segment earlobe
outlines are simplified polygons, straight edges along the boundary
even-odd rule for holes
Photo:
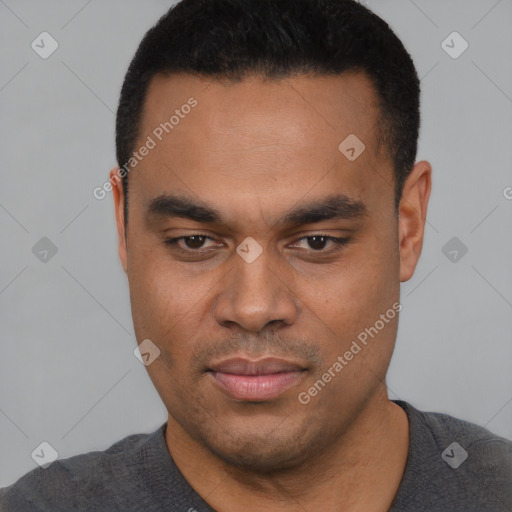
[[[400,282],[406,282],[412,277],[422,250],[427,210],[431,189],[431,165],[426,161],[419,161],[414,167],[405,182],[399,208],[399,222],[398,227],[400,263]]]
[[[115,167],[110,172],[110,182],[112,186],[112,190],[114,202],[114,208],[117,228],[118,236],[118,248],[120,260],[124,271],[127,272],[128,267],[127,262],[126,230],[124,214],[124,201],[123,184],[119,167]]]

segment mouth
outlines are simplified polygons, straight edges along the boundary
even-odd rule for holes
[[[266,401],[276,398],[299,383],[308,369],[303,366],[293,362],[275,358],[267,358],[255,361],[243,358],[236,358],[223,361],[208,368],[207,372],[220,389],[233,399],[243,401]]]

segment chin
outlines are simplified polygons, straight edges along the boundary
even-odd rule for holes
[[[290,470],[298,467],[318,453],[326,439],[323,434],[311,436],[312,432],[300,431],[291,431],[287,429],[276,434],[279,427],[266,433],[262,428],[258,432],[237,430],[231,435],[225,433],[215,433],[211,436],[201,436],[203,445],[211,452],[228,465],[258,473],[265,474]]]
[[[307,453],[301,453],[297,446],[277,446],[272,449],[267,440],[262,440],[260,444],[253,441],[244,445],[238,449],[234,449],[227,447],[222,447],[210,446],[209,449],[219,458],[229,465],[239,468],[262,474],[268,474],[293,469],[299,466],[309,458]]]

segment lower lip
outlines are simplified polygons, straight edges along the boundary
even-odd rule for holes
[[[301,379],[303,375],[304,371],[293,371],[271,374],[253,376],[233,374],[211,371],[209,373],[217,384],[234,399],[248,401],[261,401],[270,400],[277,397],[297,384]]]

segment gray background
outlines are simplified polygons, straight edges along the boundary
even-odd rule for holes
[[[0,0],[0,69],[1,149],[0,224],[2,247],[0,258],[0,488],[37,466],[29,454],[43,441],[48,441],[63,458],[93,450],[102,450],[130,433],[153,431],[166,420],[166,412],[143,366],[132,354],[136,345],[131,322],[127,282],[118,261],[111,195],[98,202],[91,190],[103,184],[114,161],[114,114],[125,70],[143,34],[166,11],[171,2],[159,0],[24,1]],[[405,399],[421,409],[441,411],[483,425],[498,434],[512,439],[512,201],[503,194],[512,184],[512,0],[377,0],[365,2],[391,24],[414,58],[422,83],[422,129],[418,158],[432,162],[434,182],[423,253],[413,279],[401,286],[403,304],[397,346],[389,374],[390,397]],[[43,30],[58,40],[59,48],[44,60],[30,46]],[[468,50],[453,60],[440,45],[455,30],[470,44]],[[59,251],[42,263],[31,250],[42,237],[48,237]],[[469,249],[454,263],[441,250],[454,235]]]

